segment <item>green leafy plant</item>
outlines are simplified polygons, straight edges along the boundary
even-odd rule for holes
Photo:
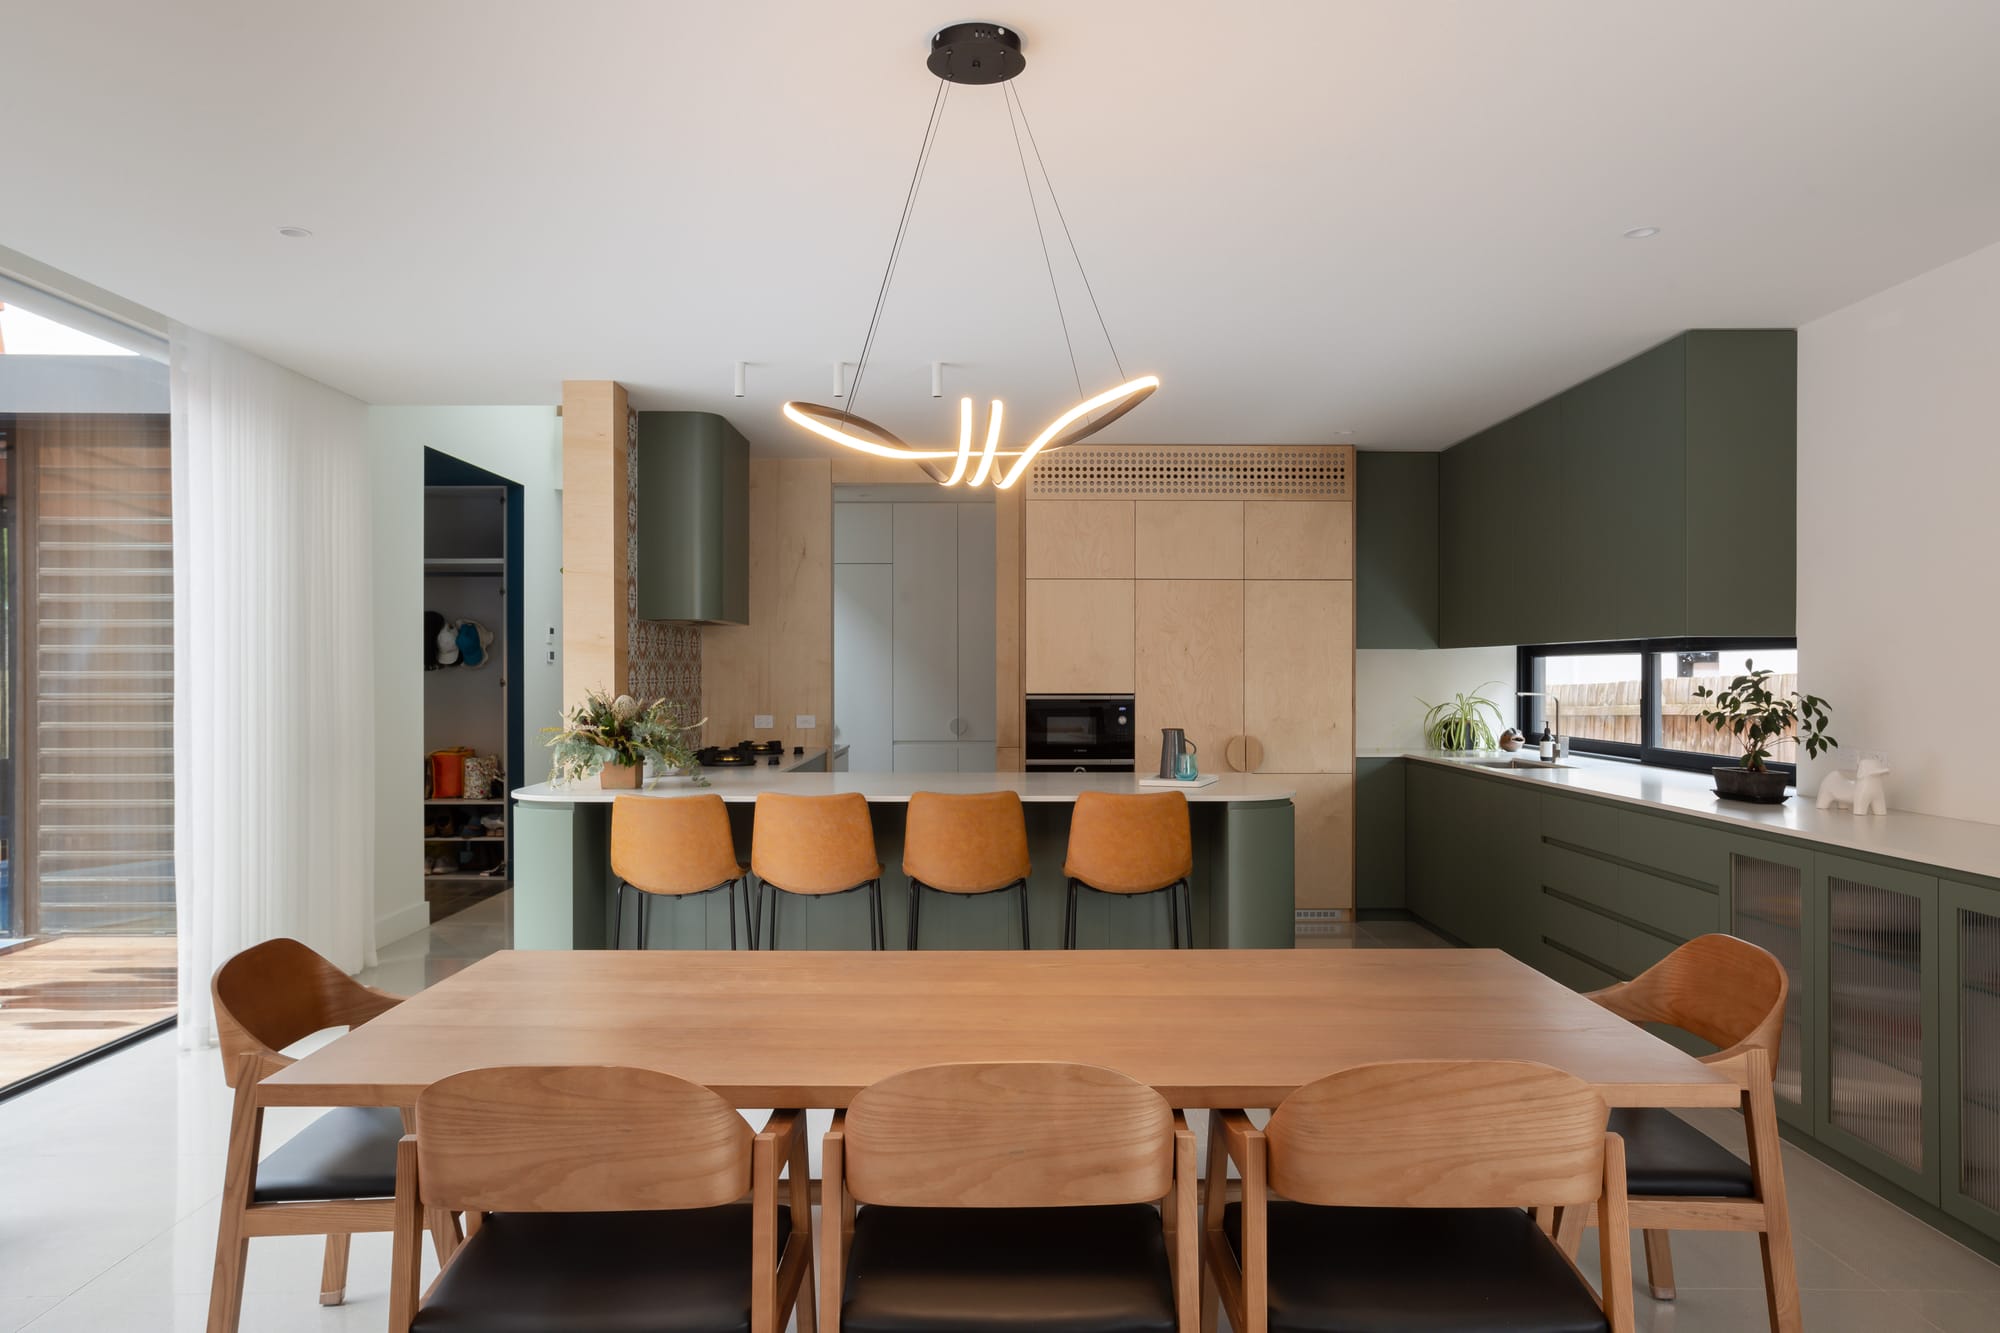
[[[1699,716],[1722,732],[1733,735],[1744,751],[1739,767],[1750,772],[1767,772],[1772,747],[1788,738],[1796,727],[1796,739],[1810,758],[1837,747],[1838,742],[1826,733],[1831,711],[1825,699],[1796,691],[1780,696],[1768,686],[1772,670],[1754,668],[1754,661],[1746,659],[1746,673],[1736,677],[1720,690],[1698,685],[1693,691],[1695,698],[1714,700],[1713,706],[1701,710]]]
[[[605,764],[639,765],[650,755],[658,767],[674,773],[692,769],[696,761],[689,743],[690,734],[705,723],[683,724],[676,708],[663,699],[639,700],[625,693],[613,698],[602,690],[592,691],[565,716],[563,725],[545,729],[548,747],[554,752],[552,782],[574,781],[598,772]],[[707,786],[706,779],[697,777],[696,785]]]
[[[1488,681],[1469,694],[1457,692],[1451,700],[1435,705],[1417,698],[1428,709],[1423,720],[1428,748],[1444,750],[1492,749],[1497,743],[1494,727],[1505,724],[1500,708],[1479,692],[1500,682]]]

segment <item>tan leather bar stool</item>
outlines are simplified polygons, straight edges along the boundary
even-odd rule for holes
[[[1186,921],[1186,947],[1194,947],[1190,881],[1193,865],[1190,824],[1186,798],[1180,791],[1144,794],[1080,793],[1074,806],[1064,871],[1068,884],[1064,948],[1076,948],[1077,905],[1079,888],[1130,897],[1170,891],[1169,909],[1173,948],[1182,947],[1182,916]]]
[[[720,796],[710,794],[680,797],[618,796],[613,805],[610,861],[616,879],[617,905],[613,947],[623,948],[623,922],[627,886],[639,892],[633,947],[646,948],[653,899],[660,898],[685,899],[719,891],[727,892],[732,950],[737,948],[736,889],[748,872],[737,860],[726,808]],[[751,919],[747,888],[743,910],[746,923]]]
[[[759,885],[773,891],[768,895],[760,889],[752,896],[751,947],[758,946],[764,898],[770,897],[770,947],[777,947],[779,900],[784,893],[813,897],[837,896],[863,889],[869,890],[871,946],[878,950],[887,947],[881,900],[881,865],[877,857],[867,802],[858,792],[829,796],[800,796],[761,791],[756,800],[752,842],[752,872]]]
[[[1023,811],[1018,795],[1011,791],[955,795],[925,792],[913,793],[908,803],[903,868],[910,881],[909,950],[918,949],[921,897],[926,889],[959,896],[976,896],[1012,889],[1020,891],[1021,948],[1031,948],[1027,881],[1031,866]]]

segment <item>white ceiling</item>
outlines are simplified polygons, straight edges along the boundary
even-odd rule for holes
[[[2000,5],[1988,0],[1506,0],[1238,3],[1165,0],[1000,3],[441,0],[274,5],[265,0],[0,0],[0,243],[379,403],[554,403],[563,378],[621,379],[638,405],[723,411],[767,451],[796,447],[775,409],[788,396],[827,400],[835,360],[855,357],[936,82],[921,65],[933,27],[974,15],[1020,26],[1029,63],[1019,87],[1126,368],[1161,374],[1164,389],[1103,437],[1164,443],[1357,441],[1378,448],[1436,448],[1689,326],[1793,326],[2000,238]],[[955,405],[929,399],[929,362],[946,360],[948,395],[1001,396],[1023,430],[1076,398],[998,90],[959,88],[951,102],[859,410],[914,442],[952,434]],[[1114,382],[1094,324],[1076,329],[1087,389]],[[734,361],[750,361],[748,397],[730,396]],[[1665,231],[1641,243],[1620,234],[1645,223]]]

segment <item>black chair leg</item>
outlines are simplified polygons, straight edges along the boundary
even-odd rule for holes
[[[1076,949],[1077,923],[1078,886],[1076,880],[1072,878],[1067,882],[1067,898],[1065,914],[1064,941],[1064,949]]]
[[[1167,893],[1167,900],[1169,908],[1171,947],[1177,950],[1181,947],[1181,934],[1177,892],[1173,886],[1169,886]]]
[[[773,886],[766,886],[765,892],[770,895],[770,912],[768,948],[773,951],[777,950],[779,937],[779,910],[782,891]]]
[[[910,882],[910,916],[907,949],[913,952],[919,949],[919,918],[923,885],[913,878]]]
[[[612,947],[615,951],[623,948],[623,923],[625,904],[626,886],[623,880],[615,881],[615,896],[614,929]]]
[[[1031,949],[1030,937],[1028,888],[1028,882],[1024,879],[1019,884],[1022,950]]]
[[[881,888],[881,883],[879,879],[870,882],[871,913],[873,926],[874,948],[879,951],[886,951],[886,920],[883,907]]]
[[[738,940],[736,910],[736,883],[732,882],[725,890],[725,902],[729,917],[730,929],[730,947],[733,953],[738,949]]]
[[[1192,908],[1191,885],[1188,880],[1182,880],[1179,886],[1183,920],[1185,924],[1186,947],[1192,950],[1195,946],[1195,932],[1192,917]]]

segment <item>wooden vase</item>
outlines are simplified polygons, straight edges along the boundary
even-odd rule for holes
[[[600,786],[604,789],[636,790],[640,785],[644,764],[627,765],[606,763],[600,769]]]

